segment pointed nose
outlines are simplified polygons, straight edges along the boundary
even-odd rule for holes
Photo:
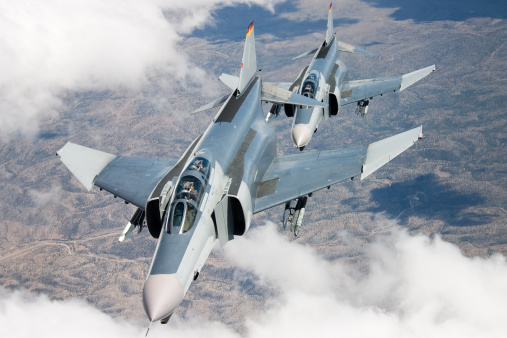
[[[150,321],[154,322],[164,318],[172,314],[182,301],[184,296],[183,286],[174,275],[164,274],[159,274],[157,275],[150,275],[146,281],[143,288],[143,304],[145,312]]]
[[[312,132],[308,126],[302,124],[298,124],[293,127],[292,132],[292,137],[293,141],[297,147],[302,147],[307,145],[310,140],[312,136]]]

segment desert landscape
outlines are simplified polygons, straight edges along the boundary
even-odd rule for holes
[[[373,257],[389,263],[388,255],[372,254],[381,242],[390,247],[419,238],[456,245],[464,260],[496,260],[504,269],[507,252],[507,113],[504,105],[507,101],[507,7],[502,1],[485,1],[482,6],[472,1],[431,2],[382,0],[378,1],[348,1],[334,5],[336,38],[376,53],[377,57],[341,53],[353,80],[402,74],[436,63],[436,72],[401,93],[390,93],[372,100],[367,118],[356,116],[353,105],[345,106],[337,116],[322,124],[306,151],[317,151],[370,143],[422,124],[425,138],[364,181],[354,179],[315,193],[308,202],[303,229],[297,238],[281,228],[282,206],[257,214],[244,242],[215,249],[168,326],[183,327],[195,321],[218,324],[227,332],[244,336],[269,336],[253,318],[279,319],[276,313],[269,317],[278,302],[291,306],[291,284],[317,285],[328,277],[289,275],[311,263],[298,259],[300,254],[320,257],[335,284],[331,290],[354,306],[376,306],[389,312],[396,302],[381,290],[382,299],[369,302],[368,295],[352,285],[362,285],[377,272]],[[192,140],[204,132],[217,110],[190,116],[193,109],[228,91],[216,78],[222,73],[237,74],[242,55],[244,32],[250,20],[255,18],[258,62],[264,81],[293,81],[310,59],[291,61],[292,57],[316,47],[324,37],[328,1],[315,1],[313,5],[303,2],[277,3],[274,12],[256,5],[235,4],[231,7],[219,7],[212,12],[213,25],[203,25],[183,34],[177,48],[204,74],[205,85],[174,80],[171,73],[150,74],[143,87],[71,91],[60,94],[64,105],[56,113],[37,116],[38,130],[34,135],[11,134],[0,143],[0,284],[5,294],[19,289],[57,301],[80,299],[115,319],[147,327],[141,299],[143,283],[157,242],[145,230],[119,244],[118,237],[136,208],[95,187],[88,193],[54,155],[68,141],[116,154],[144,157],[179,157]],[[273,255],[265,259],[292,266],[274,282],[247,262],[260,253],[247,244],[263,236]],[[283,114],[269,121],[278,134],[279,154],[298,153],[290,139],[291,120]],[[167,20],[176,20],[177,13],[168,13]],[[266,113],[270,104],[262,104]]]

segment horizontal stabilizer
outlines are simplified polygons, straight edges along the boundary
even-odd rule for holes
[[[367,147],[366,154],[361,175],[361,180],[362,180],[407,149],[415,143],[418,139],[422,138],[422,126],[419,127],[371,144]]]
[[[92,188],[96,176],[111,162],[118,156],[93,149],[68,142],[56,153],[64,164],[79,181],[88,191]]]
[[[435,65],[433,65],[428,67],[406,74],[402,76],[400,91],[401,91],[415,83],[428,75],[435,70]]]
[[[309,106],[318,106],[327,108],[328,104],[322,102],[284,89],[278,87],[267,83],[262,83],[262,100],[265,101],[274,103],[289,104]]]
[[[220,106],[228,99],[231,94],[227,94],[222,97],[211,102],[191,112],[191,114],[195,114],[210,109]]]
[[[290,91],[291,90],[290,87],[291,87],[293,83],[291,82],[263,82],[263,84],[267,84]]]
[[[239,77],[223,73],[219,78],[220,81],[232,90],[234,91],[235,90],[238,88],[239,81]]]
[[[318,50],[320,48],[315,48],[315,49],[305,52],[297,56],[292,59],[293,60],[299,59],[309,55],[315,54]]]
[[[360,54],[368,55],[372,56],[376,56],[377,54],[365,50],[354,46],[347,43],[341,41],[337,41],[337,46],[338,50],[342,52],[346,52]]]

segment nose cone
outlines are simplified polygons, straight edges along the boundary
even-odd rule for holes
[[[292,132],[292,137],[293,141],[297,147],[303,147],[307,145],[310,140],[312,136],[312,132],[309,127],[303,124],[298,124],[293,127]]]
[[[172,314],[182,301],[184,296],[184,292],[182,284],[177,279],[174,275],[164,274],[159,274],[157,275],[150,275],[144,284],[143,293],[143,304],[145,312],[150,321],[154,322],[164,318]]]

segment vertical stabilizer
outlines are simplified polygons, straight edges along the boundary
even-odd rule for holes
[[[244,51],[239,79],[238,91],[241,94],[249,84],[251,80],[255,75],[257,70],[256,55],[255,47],[254,24],[253,20],[249,25],[247,30]]]
[[[326,34],[326,45],[330,43],[333,37],[334,33],[333,17],[332,10],[332,3],[330,3],[328,17],[327,29]]]

